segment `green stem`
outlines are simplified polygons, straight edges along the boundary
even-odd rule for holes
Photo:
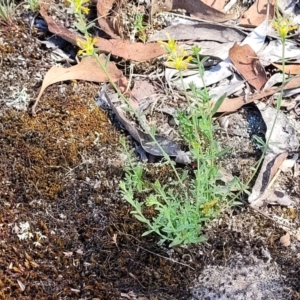
[[[106,68],[103,64],[99,58],[99,57],[96,53],[92,56],[94,56],[101,69],[102,69],[105,75],[107,76],[108,80],[121,99],[127,104],[130,109],[135,115],[141,124],[143,122],[142,121],[140,117],[136,111],[131,105],[126,97],[122,94],[120,90],[112,79]],[[154,134],[149,130],[145,129],[146,131],[154,142],[163,155],[163,156],[167,161],[170,165],[173,170],[175,175],[181,186],[183,191],[186,191],[186,187],[184,183],[182,181],[169,155],[168,155],[157,141]]]
[[[254,177],[257,173],[260,166],[264,159],[269,146],[270,142],[280,111],[284,90],[285,82],[286,82],[285,77],[285,43],[286,39],[282,37],[281,42],[282,40],[282,73],[283,71],[282,83],[279,96],[276,102],[276,112],[268,138],[264,146],[262,154],[258,162],[257,163],[253,173],[249,180],[247,181],[245,187],[246,185],[246,189],[250,183],[253,179]],[[233,201],[235,200],[243,193],[244,189],[243,189],[231,200]]]

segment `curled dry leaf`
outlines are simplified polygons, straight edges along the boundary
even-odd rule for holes
[[[262,166],[254,185],[251,194],[248,198],[248,200],[251,204],[251,206],[259,207],[259,206],[263,205],[264,197],[264,195],[267,191],[269,184],[277,172],[279,168],[288,155],[288,152],[284,152],[279,154],[269,153],[265,156]]]
[[[97,6],[98,22],[102,30],[112,38],[118,39],[120,38],[116,32],[115,31],[112,23],[108,15],[112,7],[115,2],[115,0],[102,0],[97,2]]]
[[[137,129],[136,126],[132,125],[130,121],[125,117],[123,110],[116,108],[107,94],[104,92],[102,97],[105,97],[111,108],[117,116],[121,123],[135,140],[140,143],[144,151],[154,156],[163,156],[161,149],[162,148],[165,153],[170,156],[176,157],[181,150],[179,146],[174,142],[160,135],[155,135],[155,140],[160,146],[159,148],[150,135],[141,130]]]
[[[274,16],[274,5],[273,1],[265,0],[257,0],[241,17],[239,25],[250,27],[255,27],[259,25],[266,19],[269,2],[271,2],[269,9],[269,20],[272,20]]]
[[[125,59],[136,61],[140,61],[141,62],[156,58],[166,53],[166,51],[159,44],[155,43],[146,44],[142,43],[133,43],[129,41],[125,41],[113,39],[108,40],[101,38],[97,37],[97,41],[94,45],[103,51],[103,52],[110,53],[115,56],[121,57]]]
[[[36,113],[36,108],[39,101],[43,93],[47,87],[55,83],[62,81],[77,79],[78,80],[83,80],[95,82],[105,82],[109,80],[98,64],[95,58],[91,57],[86,57],[88,58],[83,58],[81,62],[77,65],[73,66],[69,68],[64,68],[55,66],[51,67],[45,76],[38,96],[35,103],[32,108],[32,113],[35,117]],[[117,68],[113,62],[108,62],[110,63],[106,64],[107,70],[114,82],[115,81],[119,81],[122,76],[122,72]],[[103,64],[105,64],[105,58],[99,57]]]
[[[223,101],[217,112],[218,113],[225,113],[232,112],[236,111],[245,105],[264,98],[274,94],[275,93],[279,91],[279,88],[275,87],[269,89],[259,93],[252,95],[248,97],[241,96],[236,98],[230,98],[232,99],[227,98]]]
[[[237,111],[239,109],[243,106],[252,102],[263,99],[264,98],[272,95],[280,91],[280,88],[276,87],[273,87],[252,95],[248,97],[243,96],[231,99],[226,98],[222,103],[217,112],[218,113],[225,113]],[[289,81],[288,81],[286,85],[284,86],[284,90],[294,89],[299,87],[300,85],[300,76],[296,76]]]
[[[283,246],[287,247],[291,245],[290,236],[289,232],[288,234],[287,232],[285,235],[280,238],[280,242]]]

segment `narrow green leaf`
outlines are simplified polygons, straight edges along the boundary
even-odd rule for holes
[[[228,94],[225,94],[223,95],[218,99],[213,108],[211,114],[214,115],[218,110],[222,104],[225,99],[227,95]]]
[[[139,220],[140,222],[148,224],[149,222],[146,218],[140,215],[136,214],[134,214],[135,218]]]
[[[145,236],[150,234],[154,232],[155,231],[151,229],[151,230],[146,231],[141,235],[144,236]]]

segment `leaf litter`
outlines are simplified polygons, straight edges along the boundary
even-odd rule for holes
[[[49,67],[36,102],[42,97],[35,119],[7,113],[7,107],[1,115],[3,125],[14,119],[18,131],[24,135],[17,138],[17,149],[22,149],[24,161],[13,166],[19,170],[20,178],[16,180],[5,167],[1,168],[1,177],[6,184],[5,191],[2,195],[11,211],[4,210],[3,220],[22,215],[14,195],[29,202],[37,211],[36,227],[47,233],[42,223],[43,215],[37,210],[45,205],[51,206],[51,201],[56,200],[61,211],[72,205],[72,194],[77,204],[83,201],[84,205],[74,209],[76,215],[67,217],[68,225],[60,225],[70,234],[70,239],[54,231],[56,226],[51,216],[47,221],[48,226],[54,228],[53,236],[47,245],[51,243],[60,249],[60,264],[77,274],[76,265],[84,273],[85,286],[79,286],[80,276],[74,276],[74,283],[66,273],[66,285],[58,284],[64,291],[55,289],[56,296],[74,297],[80,295],[87,298],[116,299],[134,297],[139,293],[140,297],[170,299],[196,299],[202,293],[208,297],[207,286],[196,284],[191,295],[187,287],[205,268],[210,269],[210,265],[223,263],[229,256],[235,261],[233,253],[242,251],[236,237],[247,245],[235,265],[244,261],[247,267],[255,265],[251,260],[247,261],[244,256],[247,252],[255,260],[268,249],[285,276],[278,275],[278,270],[272,270],[281,288],[290,287],[293,296],[300,292],[296,280],[287,269],[297,269],[297,262],[293,257],[300,247],[294,237],[299,237],[299,179],[286,175],[276,175],[286,160],[298,150],[298,132],[292,129],[290,119],[299,117],[291,111],[278,122],[270,152],[271,158],[264,161],[251,194],[271,193],[267,188],[271,182],[276,192],[262,200],[262,207],[253,211],[246,208],[240,208],[227,213],[207,230],[208,245],[192,246],[188,251],[180,248],[173,252],[168,252],[155,246],[155,237],[141,238],[142,227],[129,214],[130,209],[114,195],[116,186],[107,186],[103,180],[108,176],[108,170],[116,176],[120,176],[121,168],[117,169],[118,164],[122,164],[115,147],[110,153],[110,158],[105,156],[110,146],[97,144],[106,140],[110,144],[117,144],[106,132],[113,132],[113,126],[92,107],[85,107],[84,99],[92,90],[96,91],[99,86],[89,85],[76,97],[85,81],[102,83],[108,81],[101,71],[94,69],[94,63],[86,59],[71,67]],[[270,75],[266,62],[270,57],[267,50],[260,56],[269,44],[278,51],[280,47],[276,36],[269,33],[266,18],[272,18],[274,10],[271,3],[268,16],[267,1],[256,1],[244,15],[231,12],[226,14],[221,11],[225,4],[220,1],[217,7],[208,2],[191,1],[166,1],[162,7],[159,1],[152,1],[151,12],[145,1],[145,10],[151,20],[153,36],[158,35],[170,30],[173,37],[181,40],[182,48],[207,39],[194,29],[200,28],[222,47],[225,42],[241,43],[227,47],[220,56],[210,57],[212,64],[205,67],[205,83],[214,91],[235,82],[237,86],[227,91],[227,97],[217,112],[233,117],[227,127],[227,136],[221,128],[217,136],[220,143],[227,141],[235,149],[223,160],[230,175],[245,174],[250,172],[253,163],[258,159],[257,152],[250,139],[249,129],[244,106],[252,103],[258,107],[269,131],[274,113],[272,99],[280,90],[278,86],[263,89]],[[122,87],[132,96],[126,77],[133,81],[138,89],[139,80],[147,80],[153,88],[146,98],[158,97],[151,110],[140,109],[161,131],[163,144],[167,130],[172,129],[172,114],[161,113],[173,109],[188,109],[176,78],[176,71],[158,66],[157,72],[136,74],[121,67],[120,60],[138,63],[160,57],[166,52],[156,43],[132,42],[120,37],[114,23],[124,27],[124,22],[115,23],[114,1],[97,1],[97,15],[102,31],[111,38],[99,35],[97,44],[104,54],[110,53],[116,63],[110,62],[110,73],[118,82],[124,75]],[[39,12],[47,23],[49,31],[76,46],[76,40],[80,35],[59,21],[60,13],[51,11],[43,1]],[[112,105],[112,109],[128,133],[147,151],[151,153],[143,141],[147,139],[134,123],[118,113],[119,108]],[[33,283],[21,272],[14,284],[10,282],[11,270],[5,273],[5,282],[12,287],[19,288],[23,295],[45,295],[37,287],[30,292],[28,287]],[[163,14],[166,18],[171,10],[177,14],[197,21],[199,25],[179,25],[164,29],[162,24],[155,24]],[[185,83],[194,82],[201,88],[201,81],[190,65],[185,74]],[[39,182],[40,164],[53,169],[49,175],[43,171],[50,185],[48,189]],[[295,92],[299,85],[299,77],[291,77],[284,88],[286,92]],[[2,130],[2,140],[9,140],[3,148],[9,147],[15,137],[9,128]],[[74,253],[82,246],[85,262],[76,257],[69,263],[65,253]],[[138,263],[131,266],[132,262],[127,253],[131,247],[138,249],[142,254],[131,252],[135,262],[143,264],[145,274],[140,273]],[[299,55],[298,45],[292,41],[288,48],[294,51],[288,58],[296,60]],[[162,275],[172,272],[175,278],[179,273],[179,279],[164,279],[154,272],[156,267]],[[44,256],[28,248],[40,265],[44,263]],[[96,250],[101,240],[104,245],[101,251],[111,251],[110,256],[104,256]],[[63,134],[47,142],[48,131]],[[272,62],[280,62],[280,51],[273,55]],[[96,229],[87,227],[92,223],[97,229],[94,237],[87,231]],[[211,273],[217,278],[223,271],[217,268]],[[175,134],[171,135],[170,146],[178,142]],[[51,148],[55,154],[51,161],[46,160]],[[69,193],[61,183],[61,178],[72,189]],[[126,223],[122,224],[124,216],[133,223],[132,228]],[[96,259],[109,262],[101,268]],[[61,220],[59,211],[54,211],[54,219]],[[219,48],[215,45],[206,49],[206,55],[210,56],[210,49]],[[93,175],[92,164],[102,175]],[[16,192],[10,189],[10,180],[14,181]],[[194,274],[180,262],[196,269]],[[182,30],[189,30],[190,36],[183,37]],[[114,205],[118,207],[119,216],[113,214]],[[64,81],[80,80],[72,86]],[[33,271],[34,267],[30,272],[31,278],[39,278]],[[60,168],[68,168],[68,173],[59,173]],[[58,282],[51,281],[47,287],[57,286]],[[99,282],[93,280],[93,272],[99,276]],[[291,208],[295,209],[297,216],[292,218]],[[74,186],[67,181],[71,173]],[[259,108],[262,102],[268,102],[267,107]],[[259,280],[268,287],[268,283],[260,276]],[[28,195],[28,189],[33,189],[33,197]],[[284,234],[291,240],[282,242]],[[104,277],[97,271],[97,267],[105,273]],[[28,140],[35,148],[26,147]],[[44,196],[46,204],[38,204]],[[267,206],[272,202],[283,206]],[[99,162],[96,153],[105,159]],[[171,258],[174,262],[169,265],[167,258]],[[65,273],[62,267],[56,274]],[[296,1],[288,4],[296,8]],[[92,273],[83,271],[93,267]],[[260,286],[255,286],[257,297]],[[236,10],[244,11],[242,7],[236,6]],[[102,230],[97,226],[102,224],[106,230]],[[263,273],[265,277],[269,276],[265,268]],[[55,182],[51,182],[51,176],[55,176]],[[116,201],[110,209],[110,201]],[[142,102],[139,98],[137,110]],[[9,153],[11,163],[15,161]],[[281,242],[287,249],[280,248]],[[255,28],[250,34],[249,27]],[[248,226],[242,227],[243,220]],[[21,165],[26,167],[21,173]],[[118,243],[113,239],[118,235]],[[127,261],[118,265],[122,259]],[[6,73],[0,73],[3,79]],[[185,260],[191,254],[191,260]],[[213,25],[206,25],[209,20]],[[74,223],[78,229],[74,231]],[[98,287],[100,281],[103,288]],[[284,276],[291,280],[285,281]],[[41,136],[43,143],[39,143]],[[294,250],[290,251],[291,244]]]

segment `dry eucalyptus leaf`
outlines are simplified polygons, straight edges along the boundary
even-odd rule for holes
[[[240,97],[228,99],[228,98],[225,99],[222,104],[219,108],[217,112],[220,113],[224,113],[237,111],[239,109],[243,106],[252,102],[263,99],[263,98],[268,97],[280,91],[280,88],[276,87],[271,87],[273,88],[265,89],[265,90],[247,97],[242,96]],[[292,79],[285,85],[284,90],[291,90],[300,86],[300,76],[297,76]]]
[[[288,15],[294,12],[295,7],[298,3],[298,0],[276,0],[277,4],[280,11],[286,15]]]
[[[262,200],[264,199],[264,195],[267,190],[269,184],[277,172],[277,171],[281,165],[288,155],[288,153],[286,152],[278,154],[276,154],[269,152],[265,157],[262,166],[255,183],[251,194],[248,198],[248,200],[251,204],[251,206],[261,206],[262,204]]]
[[[84,80],[94,82],[105,82],[109,80],[98,64],[96,59],[92,57],[82,58],[82,61],[78,64],[69,68],[64,68],[55,66],[51,67],[49,71],[45,75],[41,88],[35,103],[32,108],[32,113],[35,117],[36,113],[36,108],[39,101],[43,93],[47,87],[55,83],[63,81],[76,79],[77,80]],[[115,82],[121,79],[123,75],[121,71],[117,68],[113,62],[106,63],[107,71]],[[99,57],[104,65],[106,61],[104,57]]]
[[[252,86],[258,91],[261,91],[262,88],[267,81],[267,77],[264,69],[252,48],[248,44],[241,46],[235,44],[229,51],[229,56],[234,65],[239,72],[248,82]]]
[[[195,40],[216,41],[220,43],[234,42],[238,42],[243,40],[247,36],[244,32],[238,29],[218,24],[206,23],[199,24],[192,24],[188,25],[184,24],[179,24],[167,27],[152,35],[149,40],[152,41],[167,40],[167,33],[176,40]]]
[[[269,4],[269,0],[257,0],[241,17],[239,25],[250,27],[255,27],[262,23],[266,18],[267,14],[267,7]],[[274,16],[274,3],[271,3],[270,6],[269,16],[269,20],[272,20]]]
[[[99,25],[103,31],[107,34],[112,38],[118,39],[120,38],[113,28],[113,23],[108,16],[109,13],[115,2],[115,0],[102,0],[97,2],[97,7],[98,21]]]
[[[274,93],[279,91],[279,88],[275,87],[270,89],[269,89],[259,93],[252,95],[248,97],[241,96],[236,98],[226,98],[222,103],[217,112],[220,113],[225,113],[232,112],[236,111],[245,105],[269,96],[274,94]],[[210,102],[214,102],[216,101],[212,101]]]
[[[281,153],[285,151],[291,152],[293,151],[297,151],[299,147],[299,142],[296,133],[295,128],[292,126],[290,121],[285,114],[281,111],[279,111],[277,117],[273,132],[275,133],[271,135],[274,121],[275,121],[276,109],[273,107],[269,106],[264,103],[260,102],[261,103],[256,104],[260,111],[264,121],[267,127],[266,138],[268,140],[270,136],[270,142],[268,146],[268,152],[272,152],[276,154]]]
[[[275,74],[274,74],[269,78],[264,86],[264,87],[263,91],[264,90],[268,89],[279,83],[280,84],[282,83],[283,77],[281,73],[277,73]],[[282,103],[283,106],[283,102],[286,100],[283,100]],[[287,74],[285,77],[287,78]]]
[[[280,242],[283,246],[287,247],[291,245],[290,236],[289,232],[288,234],[287,232],[285,235],[280,238]]]
[[[246,45],[246,44],[250,46],[253,50],[256,53],[258,53],[264,46],[265,48],[265,40],[267,36],[268,31],[271,25],[267,19],[263,22],[252,31],[251,31],[245,39],[241,44],[240,46]],[[256,57],[258,55],[254,56]]]
[[[284,68],[285,75],[286,74],[299,75],[300,73],[300,64],[286,64]],[[274,66],[281,71],[283,71],[283,68],[281,64],[278,64],[272,63],[273,67]]]
[[[203,82],[204,80],[205,86],[209,86],[218,82],[232,75],[233,71],[231,67],[233,65],[229,62],[225,61],[221,61],[221,62],[209,69],[204,72],[203,80],[196,69],[196,71],[192,70],[188,70],[183,72],[183,77],[184,75],[183,82],[184,86],[188,87],[190,83],[193,83],[196,87],[201,88],[204,86]],[[182,81],[177,76],[176,78],[172,83],[176,85],[179,89],[182,89]],[[178,75],[178,70],[174,70],[173,76]],[[166,75],[166,80],[170,79],[170,76],[168,79]],[[168,69],[166,69],[166,72],[168,72]]]
[[[300,145],[295,130],[290,123],[289,120],[283,112],[279,111],[278,114],[275,108],[268,106],[261,102],[256,105],[260,110],[263,120],[267,127],[267,131],[265,137],[269,142],[266,156],[265,157],[259,174],[257,178],[251,194],[248,199],[252,206],[261,206],[264,201],[269,201],[264,196],[271,181],[287,157],[289,152],[296,151]],[[285,204],[289,202],[289,199],[283,196],[278,198],[276,202]],[[298,81],[293,80],[288,83],[292,86]],[[273,126],[276,114],[277,114],[276,124]]]

